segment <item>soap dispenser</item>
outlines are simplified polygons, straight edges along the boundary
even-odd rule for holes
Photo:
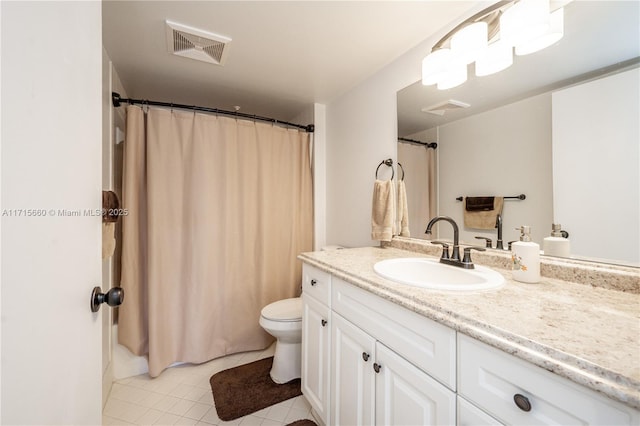
[[[530,226],[523,226],[515,229],[521,231],[520,240],[513,243],[511,247],[512,253],[512,267],[513,271],[512,275],[514,280],[527,283],[536,283],[540,281],[540,248],[538,244],[531,241],[531,230]]]
[[[570,257],[570,241],[567,237],[568,235],[566,231],[562,231],[560,224],[552,224],[552,229],[551,236],[544,238],[543,243],[543,250],[545,255],[561,257]]]

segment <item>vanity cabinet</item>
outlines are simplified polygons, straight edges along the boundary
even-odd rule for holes
[[[496,425],[557,424],[640,425],[639,411],[535,365],[467,336],[408,309],[309,265],[304,264],[303,298],[302,389],[312,407],[326,425]]]
[[[449,354],[455,354],[455,332],[430,321],[334,277],[332,282],[331,373],[331,425],[358,425],[455,424],[455,393],[399,354],[414,358],[423,368],[435,371],[428,358],[446,366],[445,372],[437,371],[450,384],[455,385],[455,372],[447,371],[450,366]],[[447,360],[440,359],[441,353]]]
[[[329,306],[331,287],[331,275],[314,267],[304,264],[303,269],[303,285],[302,300],[303,304],[302,329],[301,389],[307,400],[320,418],[325,424],[329,424],[330,391],[329,387],[330,369],[330,333],[331,311]]]
[[[640,423],[640,417],[638,411],[604,397],[593,391],[552,373],[467,336],[458,334],[458,359],[459,395],[467,399],[500,421],[506,424],[555,424],[636,425]]]

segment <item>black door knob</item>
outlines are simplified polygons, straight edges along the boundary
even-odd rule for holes
[[[368,353],[364,352],[362,353],[362,357],[365,362],[368,361],[368,360],[370,356]]]
[[[382,367],[380,364],[374,363],[373,366],[374,371],[377,373],[379,373]]]
[[[106,303],[112,307],[118,306],[123,303],[124,297],[124,290],[119,287],[114,287],[110,289],[107,293],[102,293],[101,287],[97,286],[93,289],[91,296],[91,300],[90,304],[92,312],[97,312],[99,308],[102,303]]]

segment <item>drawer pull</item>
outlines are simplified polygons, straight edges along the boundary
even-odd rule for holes
[[[374,363],[373,366],[374,371],[377,373],[379,373],[381,369],[382,366],[376,363]]]
[[[313,279],[310,281],[311,286],[315,286],[317,284],[317,280]]]
[[[365,352],[363,352],[362,355],[362,357],[365,362],[369,360],[370,355]]]
[[[322,327],[325,327],[327,323],[328,322],[324,319],[322,319],[321,322]]]
[[[515,403],[517,407],[526,412],[529,412],[531,409],[531,404],[527,397],[524,396],[520,394],[515,394],[513,398]]]

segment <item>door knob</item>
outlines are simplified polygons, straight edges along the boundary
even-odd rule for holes
[[[377,373],[379,373],[382,367],[380,364],[374,363],[373,366],[374,371]]]
[[[92,291],[90,304],[92,312],[96,312],[99,310],[101,303],[106,303],[112,307],[119,306],[123,302],[124,298],[124,290],[119,287],[114,287],[110,289],[107,293],[102,293],[101,287],[97,286]]]
[[[362,353],[362,357],[365,362],[368,361],[368,360],[370,356],[368,353],[364,352]]]

